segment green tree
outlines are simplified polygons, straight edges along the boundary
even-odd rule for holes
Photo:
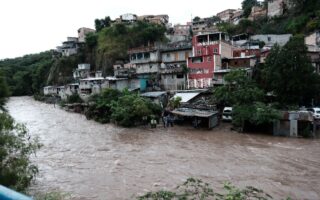
[[[1,112],[0,115],[0,184],[1,184],[16,190],[21,191],[25,190],[30,184],[32,179],[34,178],[38,171],[37,167],[30,162],[29,156],[34,153],[40,148],[40,144],[38,143],[37,139],[32,139],[28,133],[27,129],[23,125],[15,123],[13,119],[5,112]]]
[[[264,91],[258,87],[255,81],[248,77],[245,70],[237,70],[231,72],[225,76],[226,85],[219,87],[214,90],[214,96],[219,103],[223,105],[233,105],[233,124],[236,126],[241,127],[241,130],[244,130],[246,122],[256,125],[267,123],[269,123],[278,118],[279,114],[271,105],[267,105],[263,103],[264,99]]]
[[[159,116],[161,112],[161,110],[160,106],[153,103],[149,100],[139,96],[138,94],[126,93],[123,96],[119,97],[117,101],[112,101],[111,106],[111,113],[112,111],[111,119],[118,123],[119,125],[128,127],[133,126],[137,123],[141,122],[143,118],[143,117],[152,115]]]
[[[88,119],[93,119],[101,123],[106,123],[110,121],[111,115],[111,102],[113,101],[117,101],[118,99],[122,94],[120,91],[112,89],[105,89],[101,94],[95,95],[90,98],[89,103],[89,107],[85,114]]]
[[[9,89],[6,82],[4,75],[3,77],[1,70],[0,72],[0,109],[3,110],[3,107],[5,103],[6,99],[9,95]]]
[[[243,12],[244,17],[248,17],[250,15],[252,7],[256,5],[258,5],[258,1],[256,0],[244,0],[242,3],[242,9],[244,13]]]
[[[112,21],[110,17],[108,16],[107,16],[103,19],[95,19],[95,28],[97,32],[101,31],[102,29],[106,27],[110,27]]]
[[[194,22],[198,22],[201,18],[198,16],[194,17],[193,20]]]
[[[314,73],[314,69],[308,56],[307,55],[307,49],[304,43],[303,36],[298,35],[291,38],[289,42],[283,47],[275,46],[272,50],[266,61],[264,71],[264,82],[268,83],[266,89],[267,87],[268,92],[273,92],[276,96],[277,101],[283,106],[286,107],[290,105],[294,105],[296,106],[300,104],[305,105],[311,103],[312,99],[316,97],[319,92],[319,74]]]

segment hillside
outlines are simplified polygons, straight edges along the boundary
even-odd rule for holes
[[[217,25],[220,31],[228,32],[231,35],[246,33],[251,34],[284,34],[288,33],[295,34],[307,34],[312,32],[320,28],[320,0],[289,0],[291,7],[286,9],[283,15],[269,19],[266,17],[257,18],[254,22],[247,19],[243,19],[236,25],[229,23],[221,23]],[[266,6],[266,3],[262,3],[262,5]]]
[[[103,71],[107,75],[111,75],[113,64],[118,60],[128,61],[127,52],[128,48],[138,46],[145,45],[150,42],[165,41],[165,27],[154,24],[151,24],[143,22],[139,22],[132,24],[115,24],[115,25],[102,28],[99,32],[88,35],[86,44],[82,47],[77,55],[66,57],[53,57],[52,52],[48,51],[37,54],[33,54],[11,59],[0,60],[0,69],[6,78],[12,95],[16,96],[25,95],[31,95],[40,92],[45,85],[56,85],[65,84],[72,81],[72,71],[76,68],[78,63],[90,63],[93,69],[94,70],[98,69]]]

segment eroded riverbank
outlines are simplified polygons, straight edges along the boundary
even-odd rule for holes
[[[156,128],[158,129],[138,128],[129,129],[117,127],[111,124],[103,125],[88,120],[82,115],[67,112],[51,105],[35,101],[30,97],[16,97],[10,99],[7,106],[11,115],[19,122],[25,123],[31,134],[39,136],[41,142],[44,146],[33,160],[38,164],[40,172],[33,189],[40,191],[58,189],[62,191],[71,193],[75,199],[131,199],[136,195],[152,190],[166,188],[170,189],[184,181],[189,177],[201,178],[217,187],[222,187],[224,181],[229,181],[238,186],[251,185],[262,189],[271,194],[275,199],[284,198],[290,196],[295,199],[320,199],[320,140],[285,138],[261,135],[248,135],[231,132],[228,125],[222,125],[210,131],[202,130],[196,130],[191,127]]]

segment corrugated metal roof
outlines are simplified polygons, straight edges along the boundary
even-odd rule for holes
[[[180,97],[181,97],[182,101],[181,99],[181,103],[186,103],[192,99],[200,94],[200,92],[192,92],[188,93],[176,93],[173,98]]]
[[[146,92],[148,93],[144,93],[139,96],[148,97],[154,97],[155,98],[160,96],[164,94],[166,94],[166,92]]]
[[[173,109],[172,113],[178,115],[183,116],[194,117],[192,116],[202,117],[206,117],[204,118],[210,117],[219,113],[216,111],[201,110],[197,109],[187,108],[178,108],[174,110]]]

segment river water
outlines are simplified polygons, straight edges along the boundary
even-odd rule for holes
[[[31,134],[39,137],[42,144],[44,145],[33,160],[38,166],[40,170],[32,189],[41,192],[53,190],[57,190],[71,194],[72,199],[94,200],[115,199],[133,199],[138,195],[150,191],[162,189],[171,189],[185,181],[189,177],[199,178],[211,184],[219,191],[225,181],[229,181],[239,187],[254,186],[262,189],[277,199],[289,196],[295,199],[320,199],[320,140],[286,138],[263,135],[241,134],[230,131],[230,126],[224,124],[210,131],[206,130],[196,130],[191,127],[180,127],[151,129],[147,128],[121,128],[111,124],[103,125],[88,120],[82,115],[67,112],[51,105],[35,101],[30,97],[15,97],[10,99],[7,105],[10,114],[19,122],[25,123]]]

